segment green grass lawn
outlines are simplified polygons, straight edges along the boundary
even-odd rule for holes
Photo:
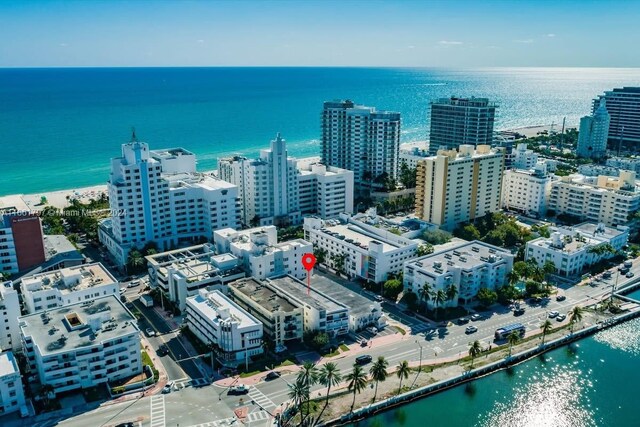
[[[406,335],[406,331],[402,328],[398,326],[393,326],[400,334],[405,335]]]
[[[349,351],[349,347],[348,346],[344,344],[340,344],[339,348],[343,351]]]

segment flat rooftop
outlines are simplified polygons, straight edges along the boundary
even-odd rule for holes
[[[512,256],[510,252],[504,249],[478,241],[474,241],[461,244],[408,262],[405,265],[421,271],[437,275],[442,274],[453,267],[464,269],[472,269],[483,265],[487,263],[492,263],[501,261],[505,255]]]
[[[370,314],[374,307],[381,311],[380,303],[370,300],[342,285],[336,282],[330,278],[319,272],[315,272],[311,279],[311,287],[323,293],[349,307],[350,315],[359,316]]]
[[[195,154],[183,148],[178,147],[176,148],[163,149],[155,150],[150,150],[151,156],[164,159],[176,157],[182,155],[193,155]]]
[[[335,225],[330,225],[330,220],[325,223],[326,224],[325,228],[319,230],[328,234],[331,233],[336,237],[349,243],[354,243],[358,246],[368,249],[371,242],[378,242],[382,244],[383,250],[384,252],[396,250],[402,246],[398,245],[385,240],[380,236],[377,236],[353,224],[344,224],[340,223]],[[338,220],[334,220],[334,224]],[[344,235],[344,239],[340,237]]]
[[[19,370],[14,356],[11,351],[7,351],[0,354],[0,378],[5,376],[14,374],[19,373]]]
[[[59,289],[63,294],[71,292],[90,288],[96,286],[102,286],[110,284],[117,283],[117,281],[100,262],[91,264],[80,265],[47,272],[39,273],[21,279],[23,287],[33,291],[43,289]]]
[[[205,317],[211,320],[215,323],[219,323],[223,321],[232,321],[238,323],[239,327],[243,328],[256,326],[261,324],[258,320],[249,314],[219,291],[215,290],[206,294],[204,297],[202,293],[186,299]]]
[[[127,310],[116,296],[109,295],[85,302],[73,304],[42,312],[19,317],[21,331],[25,337],[30,336],[43,355],[61,352],[67,352],[100,344],[102,342],[115,339],[119,337],[139,332],[135,317]]]
[[[619,236],[628,232],[628,230],[622,230],[612,227],[607,226],[603,224],[599,224],[586,222],[573,227],[573,230],[579,232],[583,235],[600,239],[605,239],[609,240]]]
[[[298,305],[293,305],[290,301],[277,293],[270,287],[253,278],[249,278],[245,279],[242,279],[229,284],[230,287],[232,287],[249,298],[268,311],[272,312],[278,310],[285,312],[290,312],[296,309]]]
[[[197,245],[181,249],[151,255],[146,257],[148,263],[156,268],[164,275],[168,274],[168,269],[171,268],[177,270],[187,278],[196,278],[205,274],[218,275],[222,273],[222,270],[215,266],[212,262],[222,263],[235,261],[239,263],[239,261],[233,254],[228,254],[214,255],[214,246],[208,243]]]
[[[318,310],[325,310],[329,313],[347,309],[345,305],[324,294],[320,291],[311,286],[310,293],[307,295],[307,284],[290,276],[284,276],[277,278],[270,278],[265,280],[292,297]]]
[[[200,187],[209,190],[223,189],[221,190],[236,188],[235,185],[206,174],[200,173],[194,173],[182,172],[184,173],[168,174],[163,174],[162,178],[169,182],[170,190],[174,190],[187,188]]]

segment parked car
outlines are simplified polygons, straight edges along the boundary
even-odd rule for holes
[[[566,319],[566,315],[564,314],[558,314],[560,315],[556,316],[556,320],[560,322],[564,321]]]
[[[474,333],[478,331],[478,328],[476,326],[470,325],[471,326],[467,326],[465,330],[465,333],[468,334]]]
[[[474,314],[469,318],[473,321],[476,321],[481,319],[483,317],[480,314],[476,313]]]
[[[559,314],[559,312],[557,311],[551,311],[548,313],[548,317],[551,318],[557,317]]]
[[[147,336],[151,337],[156,335],[156,332],[151,328],[146,328],[145,332],[147,335]]]
[[[173,381],[170,381],[163,387],[162,392],[164,394],[170,393],[172,390],[174,383]]]
[[[371,326],[371,327],[366,328],[367,331],[374,335],[376,335],[378,333],[378,329],[375,327]]]
[[[384,301],[384,297],[383,297],[380,295],[376,295],[375,300],[379,302],[383,302]]]
[[[242,384],[241,384],[229,388],[228,394],[235,395],[240,395],[247,394],[249,391],[248,387]]]
[[[169,352],[167,347],[166,345],[162,345],[158,348],[157,352],[158,356],[165,356]]]
[[[120,423],[115,426],[116,427],[134,427],[134,423],[132,422],[123,422],[125,423]]]
[[[279,372],[275,371],[270,371],[266,376],[266,380],[273,380],[279,378],[280,378],[281,374]]]
[[[628,272],[626,275],[627,278],[631,278],[634,277],[634,273],[632,272]]]
[[[458,319],[458,324],[462,325],[468,323],[469,323],[469,319],[465,317],[463,317]]]
[[[626,260],[628,261],[624,261],[623,266],[627,268],[631,268],[633,265],[632,261],[630,260]]]
[[[126,288],[121,288],[120,290],[120,294],[124,294],[126,292]]]
[[[134,281],[129,282],[127,286],[129,288],[131,288],[136,287],[140,285],[140,281],[138,280],[132,280]]]
[[[519,316],[524,314],[525,312],[525,308],[521,307],[519,307],[515,309],[513,313],[514,313],[514,316]]]
[[[556,297],[556,301],[562,301],[566,300],[566,296],[564,295],[557,295]]]
[[[362,339],[360,342],[360,346],[363,347],[364,347],[368,345],[368,341],[366,339]]]
[[[364,365],[370,363],[372,360],[372,356],[370,355],[363,355],[356,357],[355,362],[355,363],[359,365]]]

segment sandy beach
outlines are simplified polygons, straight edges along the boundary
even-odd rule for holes
[[[47,206],[52,206],[59,209],[62,209],[69,205],[68,198],[74,198],[78,199],[82,202],[89,202],[90,199],[98,199],[102,193],[106,193],[107,189],[107,185],[97,185],[88,187],[74,189],[23,195],[13,195],[0,197],[0,209],[11,207],[21,210],[35,211],[39,211],[43,209]],[[43,196],[48,200],[46,204],[40,203]]]
[[[528,138],[538,136],[539,132],[545,131],[549,132],[551,128],[551,123],[546,125],[538,125],[530,126],[508,129],[501,130],[498,132],[516,132],[520,134],[524,135]],[[562,123],[553,123],[553,130],[557,132],[562,132]],[[574,125],[565,125],[565,130],[573,129],[577,127]]]

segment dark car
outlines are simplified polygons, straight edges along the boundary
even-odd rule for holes
[[[160,356],[164,356],[167,355],[169,351],[166,345],[161,345],[158,349],[157,353],[159,357]]]
[[[271,371],[266,375],[266,379],[269,380],[273,380],[279,378],[280,378],[281,374],[279,372],[275,371]]]
[[[562,301],[566,300],[566,296],[564,295],[557,295],[556,297],[556,301]]]
[[[372,360],[372,356],[368,355],[362,355],[357,357],[356,356],[355,363],[359,365],[364,365],[370,363]]]
[[[513,313],[514,313],[514,316],[519,316],[524,314],[525,313],[525,309],[521,307],[520,308],[516,308]]]
[[[126,423],[121,423],[116,425],[115,427],[134,427],[134,423],[132,422],[124,422]]]
[[[462,325],[468,323],[469,323],[469,319],[465,317],[461,317],[463,318],[458,319],[458,324]]]

